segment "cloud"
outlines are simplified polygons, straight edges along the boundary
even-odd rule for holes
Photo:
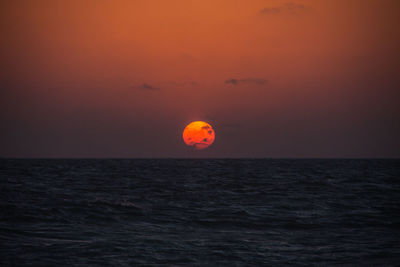
[[[224,82],[227,84],[231,84],[236,85],[240,82],[236,79],[229,79]]]
[[[152,91],[160,90],[160,88],[152,86],[146,83],[144,83],[141,85],[137,87],[140,89]]]
[[[262,86],[266,85],[268,81],[264,79],[258,78],[252,78],[238,79],[232,78],[225,81],[225,84],[239,85],[244,84],[250,84],[255,85]]]
[[[270,15],[284,13],[294,15],[299,15],[299,12],[301,12],[307,8],[302,4],[299,4],[291,2],[289,2],[282,5],[274,7],[268,7],[261,10],[260,11],[261,14],[266,15]]]
[[[271,8],[265,8],[260,11],[263,14],[276,14],[281,12],[282,11],[281,8],[273,7]]]

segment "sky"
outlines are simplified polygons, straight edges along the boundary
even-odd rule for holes
[[[241,157],[296,158],[388,158],[400,156],[400,0],[304,0],[300,1],[260,0],[97,0],[62,0],[4,1],[0,2],[1,55],[0,78],[0,157],[71,158],[136,158]],[[183,143],[182,133],[187,123],[202,119],[212,125],[216,134],[214,144],[205,150],[194,151]]]

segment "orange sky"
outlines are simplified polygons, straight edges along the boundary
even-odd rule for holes
[[[0,79],[1,92],[0,107],[2,156],[29,157],[304,157],[399,157],[400,146],[399,61],[399,2],[395,0],[308,0],[291,2],[274,0],[218,0],[68,1],[4,1],[0,2],[2,42],[0,50],[2,59]],[[187,122],[205,119],[216,131],[216,141],[210,148],[195,154],[187,150],[180,136]]]

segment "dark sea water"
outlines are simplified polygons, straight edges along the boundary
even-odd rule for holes
[[[395,266],[400,263],[400,160],[333,160],[205,159],[187,160],[167,159],[129,160],[20,160],[2,159],[0,163],[0,265],[66,266],[93,265],[126,266],[148,265],[187,266],[269,266],[294,265],[305,266],[316,265]]]

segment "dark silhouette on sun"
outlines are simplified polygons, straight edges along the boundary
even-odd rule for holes
[[[183,132],[183,139],[186,144],[187,145],[192,147],[197,150],[201,150],[206,148],[208,147],[214,142],[215,138],[215,133],[211,125],[203,121],[195,121],[193,122],[192,122],[186,126]]]

